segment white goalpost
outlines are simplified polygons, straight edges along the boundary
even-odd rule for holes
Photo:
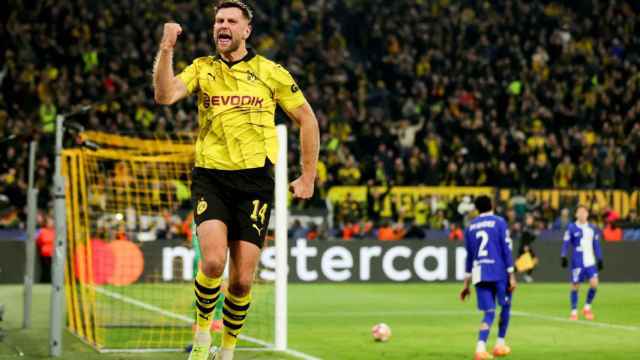
[[[58,270],[60,299],[52,303],[53,313],[60,315],[52,318],[52,356],[62,355],[61,332],[64,327],[100,352],[142,352],[181,351],[192,337],[193,307],[189,289],[191,282],[185,273],[192,266],[194,250],[175,242],[163,244],[116,240],[111,237],[119,224],[128,226],[130,220],[137,226],[128,230],[133,237],[143,228],[141,217],[157,216],[162,208],[171,208],[175,202],[175,183],[183,179],[185,187],[189,186],[193,158],[189,139],[151,139],[114,134],[85,133],[102,146],[95,151],[70,150],[60,151],[60,177],[65,179],[58,211],[59,222],[70,226],[70,231],[61,234],[66,255]],[[268,278],[256,278],[255,289],[257,302],[247,327],[239,337],[243,342],[238,351],[276,351],[307,360],[316,358],[288,348],[288,238],[288,200],[289,186],[287,156],[288,130],[285,125],[277,125],[276,130],[279,142],[278,158],[275,168],[274,204],[271,216],[274,241],[270,243],[269,258],[275,261],[275,271]],[[114,261],[102,262],[104,256],[111,256]],[[136,275],[127,280],[133,269],[138,269]],[[118,246],[125,246],[128,250],[119,252]],[[164,277],[167,270],[172,276]],[[132,269],[117,272],[120,268]]]
[[[286,350],[287,346],[287,299],[288,247],[287,229],[288,227],[288,212],[287,199],[288,195],[287,136],[287,129],[285,125],[277,125],[277,132],[279,143],[278,162],[277,160],[275,175],[275,239],[276,261],[275,300],[275,349],[281,351]]]

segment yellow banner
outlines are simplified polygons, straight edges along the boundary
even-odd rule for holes
[[[553,209],[558,210],[562,207],[574,207],[578,204],[584,204],[588,206],[594,211],[600,212],[606,209],[612,209],[619,213],[622,218],[626,217],[631,209],[638,209],[640,202],[640,191],[610,190],[599,189],[591,190],[542,189],[544,190],[529,190],[525,196],[532,194],[535,199],[541,202],[547,201]],[[455,198],[460,198],[466,195],[475,196],[483,194],[490,195],[496,195],[500,201],[509,201],[514,191],[507,189],[498,189],[490,187],[451,187],[403,186],[401,187],[393,187],[389,195],[385,199],[383,210],[383,216],[389,215],[391,200],[395,195],[399,196],[400,204],[415,204],[423,196],[438,196],[445,201]],[[328,191],[328,199],[333,203],[339,202],[345,199],[346,195],[350,193],[353,199],[360,202],[366,202],[366,186],[335,186]],[[385,192],[385,187],[374,187],[372,191]]]
[[[397,196],[400,204],[404,207],[410,209],[424,196],[437,196],[442,200],[447,202],[452,199],[457,198],[461,199],[463,196],[468,195],[473,197],[481,195],[493,195],[495,190],[490,187],[439,187],[419,186],[415,187],[407,186],[400,186],[392,188],[388,196],[385,197],[381,214],[384,218],[391,215],[391,202],[393,198]],[[332,203],[341,202],[350,193],[353,200],[360,202],[366,202],[367,198],[367,188],[364,186],[335,186],[330,189],[327,196]],[[381,193],[386,191],[386,187],[374,187],[371,191]]]
[[[592,211],[600,212],[606,209],[612,209],[619,213],[622,218],[626,217],[631,209],[638,209],[640,197],[640,191],[610,190],[599,189],[591,190],[575,190],[545,189],[543,190],[529,190],[526,196],[533,195],[534,198],[540,202],[547,201],[553,209],[559,210],[562,207],[573,207],[579,204],[583,204],[591,208]],[[501,190],[499,193],[499,199],[505,201],[511,199],[511,190]]]

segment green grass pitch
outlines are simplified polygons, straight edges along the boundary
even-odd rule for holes
[[[461,284],[292,284],[289,288],[289,347],[320,359],[472,359],[481,314],[475,310],[475,300],[462,303],[456,298]],[[521,284],[514,297],[513,315],[507,339],[513,350],[512,359],[560,359],[564,360],[617,359],[640,359],[640,283],[613,284],[601,284],[594,306],[596,322],[568,322],[568,284]],[[48,334],[49,292],[46,286],[36,286],[34,294],[34,328],[26,331],[20,329],[22,313],[22,290],[21,286],[0,286],[0,302],[7,306],[5,320],[0,324],[7,332],[7,336],[0,344],[0,359],[45,359],[48,351]],[[66,332],[64,340],[65,352],[62,358],[75,360],[138,359],[143,360],[186,359],[187,355],[176,353],[152,354],[99,354]],[[393,336],[388,343],[374,343],[370,335],[370,328],[379,321],[391,325]],[[278,353],[245,351],[237,354],[235,359],[295,359]],[[493,344],[497,330],[494,324],[489,344]],[[582,302],[587,291],[581,291],[580,298]],[[18,349],[25,353],[23,357],[17,355]]]

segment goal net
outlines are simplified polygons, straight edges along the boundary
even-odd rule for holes
[[[65,176],[67,238],[68,244],[65,278],[67,326],[70,331],[100,351],[181,351],[191,343],[195,311],[193,303],[193,280],[197,267],[190,239],[192,216],[190,197],[191,171],[194,159],[192,138],[187,135],[166,139],[124,136],[85,131],[81,136],[99,145],[98,150],[68,149],[63,152],[63,172]],[[257,277],[253,289],[252,308],[238,346],[271,349],[286,346],[286,323],[282,326],[286,305],[278,304],[280,320],[276,321],[275,281]],[[215,344],[219,343],[219,333],[213,332]],[[276,209],[283,203],[276,200]]]

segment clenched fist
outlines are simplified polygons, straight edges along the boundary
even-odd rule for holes
[[[312,197],[314,190],[315,178],[310,178],[303,175],[297,179],[290,183],[289,188],[290,192],[292,192],[294,198],[303,199],[308,199]]]
[[[160,45],[161,49],[166,50],[170,50],[174,48],[178,37],[181,33],[182,29],[180,25],[176,23],[165,23],[164,25],[162,39]]]

